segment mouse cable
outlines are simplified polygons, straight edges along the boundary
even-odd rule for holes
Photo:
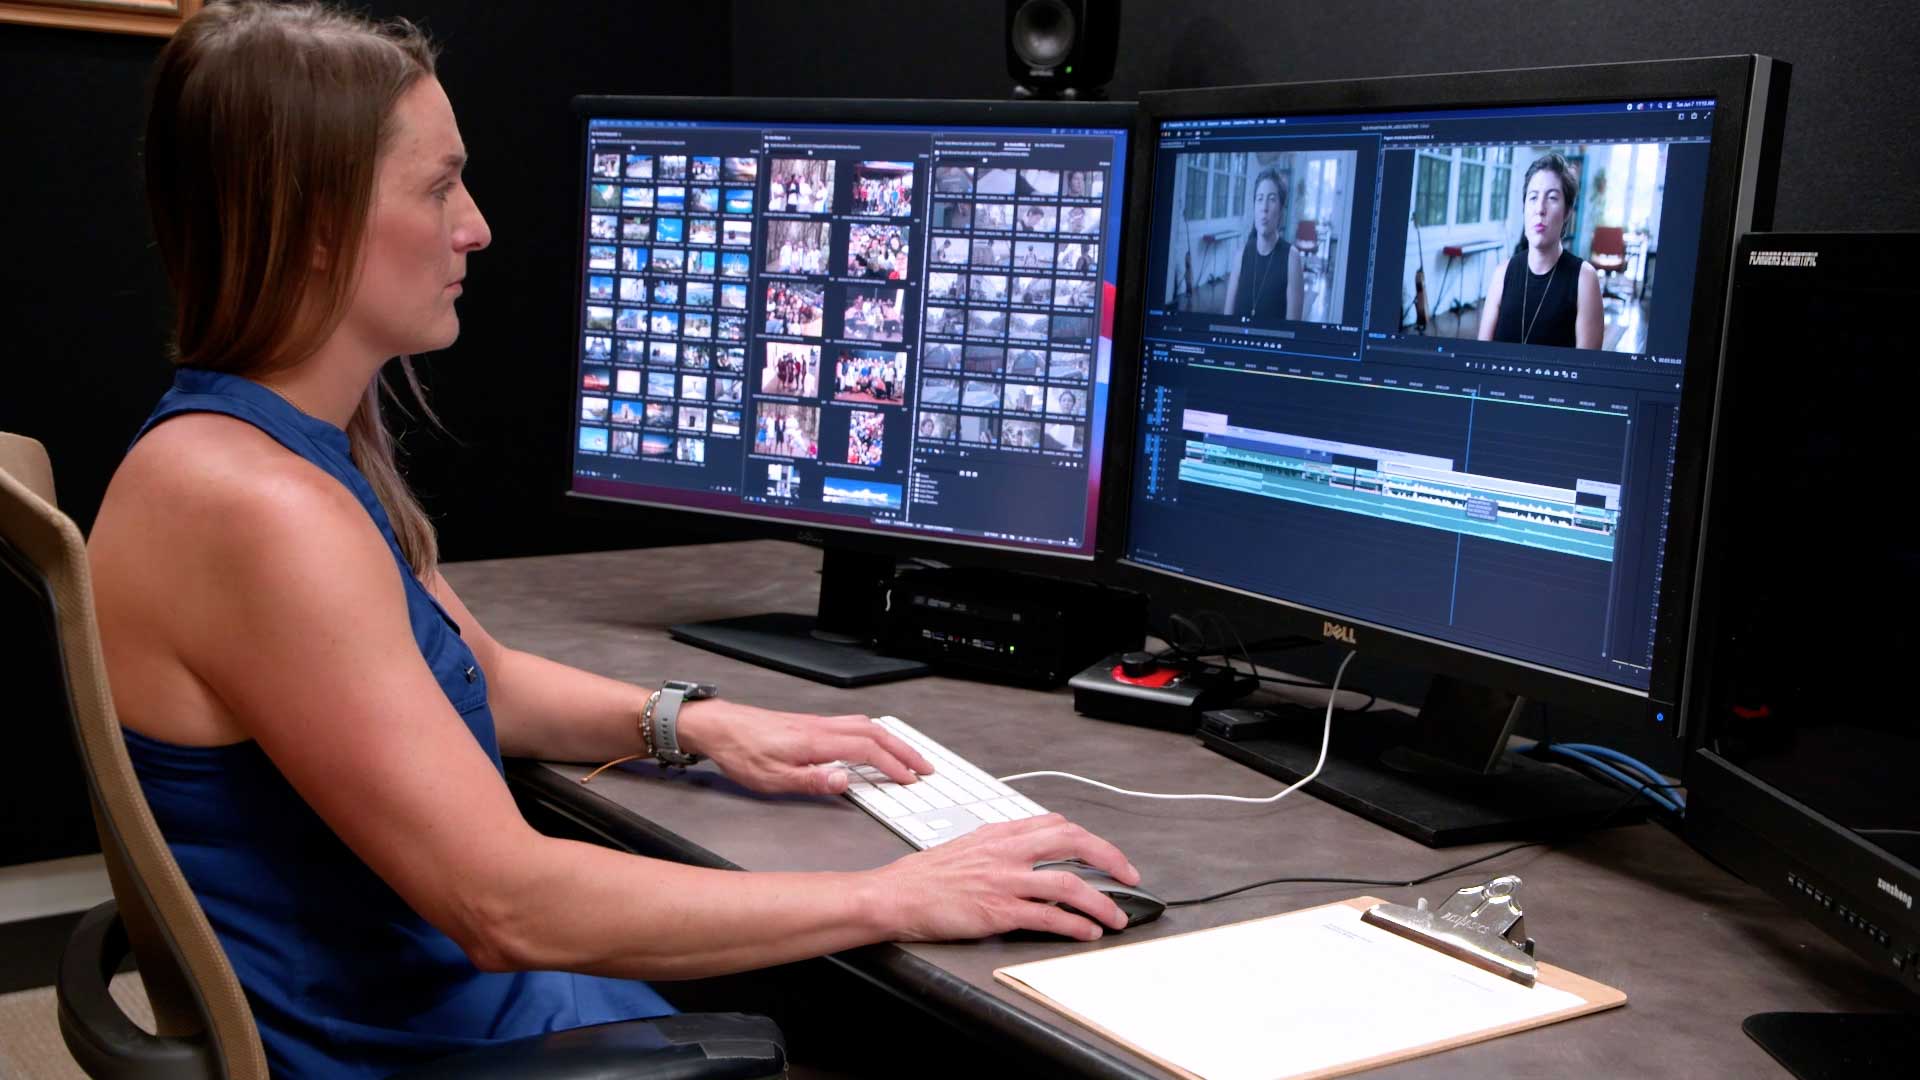
[[[998,778],[1003,783],[1035,778],[1052,777],[1072,780],[1125,796],[1164,800],[1199,800],[1257,804],[1274,803],[1315,779],[1322,771],[1328,755],[1335,704],[1341,679],[1348,665],[1357,656],[1357,651],[1349,651],[1341,663],[1330,686],[1323,730],[1323,739],[1318,761],[1309,774],[1274,795],[1258,797],[1212,794],[1175,794],[1144,792],[1121,788],[1074,774],[1049,770],[1026,772]]]
[[[1454,874],[1471,867],[1529,847],[1551,845],[1547,839],[1522,842],[1409,880],[1392,880],[1343,877],[1287,877],[1267,879],[1198,898],[1168,901],[1167,907],[1191,906],[1212,902],[1265,886],[1280,884],[1337,884],[1394,887],[1414,887]],[[1642,798],[1645,790],[1657,785],[1641,784],[1628,794],[1627,798],[1605,814],[1593,828],[1602,828],[1613,818]]]

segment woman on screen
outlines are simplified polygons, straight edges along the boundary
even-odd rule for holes
[[[1478,335],[1479,340],[1593,349],[1602,348],[1603,314],[1598,273],[1591,265],[1564,249],[1572,228],[1572,208],[1578,192],[1578,180],[1564,156],[1550,152],[1535,160],[1525,173],[1523,217],[1525,230],[1515,253],[1497,270],[1482,311]]]
[[[438,570],[435,530],[397,467],[379,396],[391,360],[451,346],[460,332],[456,302],[491,235],[462,177],[466,150],[426,39],[408,23],[377,25],[317,4],[208,3],[160,51],[143,154],[157,246],[175,302],[175,382],[118,468],[88,544],[99,633],[128,751],[153,814],[241,982],[275,1076],[382,1077],[478,1044],[673,1010],[640,979],[678,979],[763,967],[885,940],[972,939],[1024,927],[1090,940],[1101,928],[1058,902],[1122,928],[1126,916],[1073,873],[1032,869],[1045,859],[1080,858],[1131,882],[1139,877],[1114,847],[1055,816],[999,824],[868,872],[744,874],[669,863],[540,835],[520,814],[502,776],[502,754],[584,762],[666,750],[652,710],[676,708],[685,685],[652,689],[570,667],[496,642]],[[931,770],[919,755],[865,716],[779,712],[690,693],[677,718],[681,752],[707,755],[731,781],[758,792],[826,796],[848,789],[847,762],[867,762],[903,783]]]
[[[1229,306],[1226,314],[1273,321],[1299,318],[1304,292],[1304,258],[1296,246],[1281,242],[1281,231],[1287,215],[1287,189],[1278,171],[1269,165],[1255,178],[1252,207],[1252,226],[1228,287]]]

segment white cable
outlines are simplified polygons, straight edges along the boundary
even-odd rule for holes
[[[1072,780],[1125,796],[1165,800],[1200,800],[1258,804],[1267,804],[1275,802],[1315,779],[1322,771],[1328,755],[1335,702],[1344,671],[1358,652],[1350,651],[1340,664],[1329,689],[1322,743],[1318,761],[1312,772],[1274,795],[1263,797],[1254,797],[1216,794],[1175,794],[1144,792],[1125,789],[1070,773],[1049,770],[1020,773],[998,778],[1003,784],[1020,780],[1049,777]]]

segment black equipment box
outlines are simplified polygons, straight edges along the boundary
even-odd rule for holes
[[[1255,676],[1236,672],[1220,665],[1194,662],[1161,663],[1146,654],[1110,655],[1075,675],[1071,681],[1076,711],[1094,718],[1187,733],[1195,732],[1205,711],[1232,704],[1259,688]]]
[[[1036,687],[1056,687],[1095,658],[1119,650],[1138,649],[1144,642],[1148,598],[1142,593],[1086,582],[1071,581],[1012,571],[944,568],[914,568],[900,571],[883,591],[877,645],[884,654],[923,660],[948,673]]]

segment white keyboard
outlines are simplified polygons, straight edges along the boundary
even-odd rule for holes
[[[846,797],[921,851],[963,835],[984,824],[1040,816],[1049,812],[897,717],[883,716],[873,719],[921,753],[936,770],[910,785],[897,785],[872,765],[848,765],[852,779]]]

